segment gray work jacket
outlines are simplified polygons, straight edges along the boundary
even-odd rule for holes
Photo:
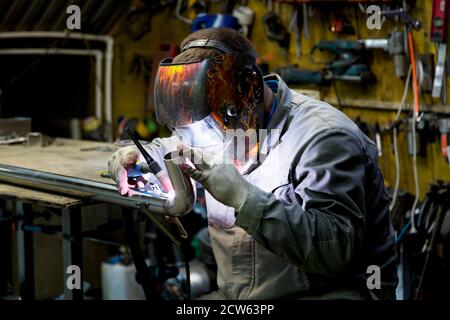
[[[394,231],[390,222],[388,208],[389,200],[376,159],[376,147],[347,116],[326,103],[313,99],[289,89],[277,75],[271,75],[265,79],[274,78],[279,81],[276,110],[268,126],[277,136],[269,134],[262,143],[261,151],[264,156],[260,165],[244,177],[257,188],[252,188],[240,212],[235,213],[234,209],[223,205],[207,194],[207,208],[210,237],[218,268],[217,279],[219,290],[205,298],[248,299],[296,299],[300,298],[321,299],[350,299],[393,298],[397,281]],[[371,279],[372,290],[368,289],[366,279],[373,274],[373,268],[380,270],[379,277]],[[380,279],[381,289],[376,289],[375,279]]]

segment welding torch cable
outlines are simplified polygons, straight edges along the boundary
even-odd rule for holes
[[[398,131],[396,125],[394,125],[393,130],[393,146],[394,150],[395,168],[396,176],[395,181],[395,185],[392,200],[389,206],[389,210],[391,211],[393,210],[397,200],[400,182],[400,165],[397,140],[397,135]],[[397,113],[395,119],[395,123],[399,120],[402,110],[404,106],[409,89],[409,85],[411,77],[411,66],[408,71],[407,77],[405,83],[403,94],[401,101],[399,105]]]

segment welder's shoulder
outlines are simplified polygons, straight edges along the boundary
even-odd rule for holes
[[[292,109],[290,113],[291,121],[289,128],[297,132],[301,132],[305,138],[309,137],[313,138],[326,133],[332,134],[335,132],[343,132],[350,135],[363,144],[365,143],[367,139],[354,122],[346,115],[326,102],[315,99],[293,91],[292,94]]]

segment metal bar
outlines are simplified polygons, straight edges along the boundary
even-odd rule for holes
[[[19,185],[66,194],[88,199],[139,209],[146,209],[151,212],[165,214],[171,216],[181,216],[191,211],[196,197],[195,190],[192,181],[186,176],[182,172],[180,168],[176,163],[181,160],[179,154],[175,159],[171,158],[172,154],[170,153],[164,157],[164,162],[166,167],[173,187],[173,192],[160,194],[136,192],[134,196],[122,196],[118,193],[115,185],[100,182],[92,180],[83,179],[13,166],[0,164],[0,181],[4,181],[9,183]]]
[[[97,201],[119,205],[123,207],[135,208],[146,214],[161,230],[174,244],[179,245],[179,241],[171,233],[170,229],[154,213],[159,213],[167,216],[176,217],[182,216],[191,211],[195,202],[196,194],[192,181],[186,176],[182,172],[180,168],[176,163],[181,160],[179,156],[172,158],[170,153],[164,157],[164,162],[174,189],[169,193],[164,193],[160,194],[135,192],[134,196],[122,196],[118,193],[115,185],[100,182],[92,180],[83,179],[23,168],[8,165],[0,164],[0,180],[8,183],[80,197],[86,200]]]
[[[66,194],[99,201],[121,205],[121,206],[139,208],[143,205],[148,206],[154,212],[164,213],[166,201],[168,200],[167,196],[159,195],[152,195],[140,193],[131,197],[126,197],[122,196],[118,193],[115,185],[91,180],[83,179],[39,171],[12,166],[0,164],[0,180],[14,184]]]
[[[64,300],[83,300],[83,289],[82,254],[81,222],[81,208],[76,208],[72,209],[64,208],[61,211],[63,237],[62,242],[63,257],[64,291]],[[75,273],[69,272],[71,266],[77,266],[81,270],[79,274],[80,278],[74,281],[80,281],[80,287],[78,288],[69,286],[73,283],[69,277],[77,275]]]

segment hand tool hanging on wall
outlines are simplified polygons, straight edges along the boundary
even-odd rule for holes
[[[336,12],[332,11],[331,14],[330,20],[330,24],[329,28],[331,32],[338,34],[351,35],[355,35],[355,29],[343,12],[338,11]]]
[[[448,136],[450,129],[450,119],[442,119],[440,120],[439,121],[439,130],[441,137],[440,136],[441,149],[441,153],[443,157],[447,158],[448,156]]]
[[[146,34],[150,31],[151,20],[152,16],[156,14],[162,10],[168,5],[169,5],[170,1],[164,1],[142,0],[137,5],[133,5],[130,10],[127,14],[125,18],[125,23],[124,25],[125,31],[129,38],[135,41],[139,40]]]
[[[388,10],[380,12],[382,16],[392,18],[400,18],[404,25],[407,35],[408,50],[410,61],[410,66],[412,75],[413,95],[414,100],[412,118],[410,122],[411,134],[410,133],[411,141],[411,147],[413,167],[413,173],[415,189],[415,199],[411,211],[411,226],[410,233],[415,233],[416,231],[412,218],[415,212],[420,199],[420,191],[419,178],[417,164],[416,139],[416,122],[419,115],[420,108],[419,87],[417,72],[417,66],[415,53],[414,42],[412,31],[415,30],[417,31],[421,29],[422,23],[418,20],[411,17],[407,11],[408,8],[405,1],[403,1],[403,7],[397,10]]]
[[[377,121],[375,124],[375,139],[377,147],[378,153],[378,157],[381,157],[383,153],[382,152],[381,132],[381,130],[380,126],[378,122]]]
[[[280,17],[272,11],[272,0],[268,0],[268,12],[263,18],[263,22],[265,33],[269,40],[276,41],[280,46],[282,48],[286,50],[288,49],[290,40],[290,35],[288,31],[282,22]]]
[[[310,8],[306,2],[304,3],[302,3],[302,8],[301,12],[302,14],[303,32],[305,38],[309,40],[310,38],[311,40],[311,32],[309,26],[309,10]]]
[[[292,85],[328,85],[332,79],[332,74],[323,70],[317,70],[317,71],[301,69],[296,67],[295,65],[291,65],[274,69],[273,71],[279,75],[287,84]]]
[[[289,84],[296,85],[304,84],[327,85],[333,80],[360,83],[374,83],[376,80],[375,76],[371,71],[368,65],[361,62],[361,56],[365,46],[357,41],[339,40],[332,40],[330,41],[321,41],[313,47],[310,54],[314,63],[320,62],[313,60],[314,55],[317,50],[330,52],[335,56],[331,60],[323,62],[326,66],[321,70],[307,70],[299,69],[294,66],[281,67],[274,70],[277,73]]]
[[[408,147],[408,151],[409,155],[414,155],[414,140],[417,141],[418,139],[418,147],[415,148],[416,155],[420,155],[422,158],[427,156],[427,145],[434,142],[435,131],[433,132],[434,128],[432,125],[433,115],[427,113],[427,114],[422,113],[415,123],[415,138],[413,137],[413,133],[412,126],[414,123],[411,118],[407,120],[408,124],[407,139]]]
[[[328,41],[321,41],[314,46],[311,51],[311,58],[314,63],[314,55],[316,50],[329,52],[335,55],[333,59],[325,62],[326,70],[330,70],[333,75],[332,78],[336,80],[351,81],[367,83],[375,82],[375,76],[371,71],[368,65],[362,62],[362,51],[364,50],[364,46],[360,43],[356,41],[342,40],[332,40]]]
[[[295,27],[294,33],[295,31],[296,51],[296,55],[297,59],[299,59],[301,55],[302,51],[301,32],[302,19],[303,19],[302,15],[300,13],[300,6],[298,5],[294,5],[292,9],[291,19],[289,25],[288,32],[291,33]]]
[[[412,30],[419,31],[422,27],[421,21],[412,18],[408,13],[406,7],[396,10],[392,10],[382,11],[380,15],[391,18],[399,17],[405,26],[407,34],[408,51],[410,59],[410,63],[412,71],[413,86],[414,104],[414,114],[416,118],[419,113],[420,106],[419,93],[419,86],[417,78],[417,69],[413,37]]]
[[[434,58],[434,54],[432,53],[424,53],[419,55],[418,60],[419,65],[421,65],[421,79],[420,88],[421,92],[430,94],[432,93],[433,85],[434,71],[435,67]]]
[[[431,40],[437,44],[437,61],[433,86],[432,97],[436,98],[440,97],[442,104],[446,104],[446,81],[445,64],[447,47],[448,21],[448,13],[450,4],[450,0],[433,0],[432,14],[430,36]]]
[[[367,39],[359,40],[359,42],[363,44],[366,49],[381,49],[393,57],[394,61],[394,68],[396,77],[402,77],[406,76],[405,51],[404,40],[404,36],[403,32],[396,31],[389,34],[388,38],[382,39]]]
[[[430,122],[430,116],[432,115],[426,114],[422,114],[418,120],[416,124],[417,128],[417,132],[419,139],[419,155],[423,157],[426,157],[427,153],[427,147],[430,141],[430,135],[432,135],[431,131]]]
[[[254,17],[254,13],[252,9],[250,7],[246,6],[239,6],[235,8],[234,7],[232,15],[237,19],[239,24],[241,27],[240,31],[248,38],[250,38],[250,34],[252,27]]]

